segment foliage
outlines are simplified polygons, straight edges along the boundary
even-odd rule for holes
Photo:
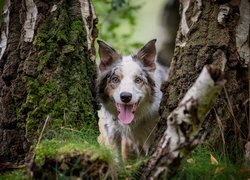
[[[99,33],[99,39],[101,39],[112,45],[114,48],[118,48],[121,52],[126,53],[130,53],[142,46],[142,43],[138,42],[134,42],[131,38],[134,30],[136,26],[137,20],[135,16],[136,11],[137,11],[141,8],[141,4],[135,4],[135,2],[132,3],[132,0],[102,0],[104,1],[97,0],[93,0],[94,6],[95,6],[95,10],[99,20],[99,27],[98,25]]]
[[[28,176],[27,171],[23,169],[17,169],[19,170],[15,170],[8,172],[7,172],[1,175],[0,173],[0,180],[25,180],[29,179]]]
[[[240,173],[242,172],[240,166],[230,161],[227,154],[222,154],[217,152],[212,148],[207,145],[209,144],[204,144],[194,150],[191,156],[186,158],[179,169],[177,174],[174,179],[208,179],[206,180],[215,179],[245,179],[244,174]]]

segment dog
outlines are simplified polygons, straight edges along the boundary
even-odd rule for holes
[[[98,40],[100,61],[97,82],[97,94],[101,104],[101,109],[99,112],[99,128],[101,133],[98,139],[99,143],[110,146],[117,151],[120,151],[123,161],[131,160],[138,157],[143,156],[148,154],[149,149],[153,142],[155,134],[154,130],[159,118],[158,110],[162,95],[160,89],[161,83],[167,79],[167,69],[160,65],[156,61],[156,39],[153,39],[144,45],[136,54],[128,56],[123,56],[110,46],[102,41]]]

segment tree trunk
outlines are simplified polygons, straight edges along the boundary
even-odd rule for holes
[[[169,147],[162,144],[166,136],[163,135],[167,128],[168,118],[171,112],[176,108],[178,104],[199,74],[204,65],[208,64],[212,64],[223,71],[226,81],[227,81],[220,96],[216,101],[214,108],[212,108],[206,117],[203,124],[204,130],[209,132],[209,139],[212,145],[220,151],[229,153],[230,157],[235,160],[243,155],[244,145],[247,138],[247,103],[245,103],[248,98],[248,91],[247,68],[249,61],[249,26],[249,1],[245,0],[239,1],[231,1],[227,3],[221,3],[222,1],[181,0],[180,7],[181,20],[177,36],[175,51],[170,68],[169,78],[162,88],[164,94],[160,108],[161,119],[158,128],[158,137],[156,141],[154,155],[148,160],[145,176],[149,178],[155,177],[154,174],[160,173],[156,177],[160,177],[167,174],[166,168],[164,171],[152,172],[160,167],[164,167],[164,162],[153,158],[158,157],[162,157],[159,154],[168,152]],[[165,158],[165,166],[171,165],[171,168],[174,172],[178,168],[181,158],[177,158],[170,164]],[[153,166],[151,162],[155,162]],[[185,147],[189,146],[186,143]]]
[[[163,11],[161,21],[161,26],[162,26],[161,30],[163,42],[160,49],[158,53],[157,59],[160,63],[165,65],[169,67],[174,53],[175,43],[176,38],[176,34],[178,29],[180,18],[180,16],[178,12],[179,10],[179,1],[177,0],[168,0],[165,5]]]
[[[210,109],[225,81],[221,70],[211,65],[205,66],[194,84],[188,91],[177,107],[167,118],[167,127],[158,145],[157,149],[148,161],[145,171],[142,175],[143,179],[159,179],[166,176],[170,177],[174,175],[183,158],[193,149],[202,142],[204,138],[199,132],[204,118]]]
[[[94,41],[97,36],[97,31],[96,26],[97,20],[91,3],[87,0],[68,0],[58,1],[26,0],[21,1],[17,0],[5,0],[3,11],[3,20],[1,25],[0,54],[0,153],[0,162],[17,162],[22,161],[29,150],[30,146],[36,141],[47,117],[50,119],[47,128],[55,130],[62,126],[70,127],[78,129],[88,125],[97,129],[97,105],[95,100],[94,85],[94,80],[96,75]],[[53,137],[55,131],[48,131],[48,136]]]

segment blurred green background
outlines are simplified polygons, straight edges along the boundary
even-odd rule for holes
[[[108,43],[118,51],[124,54],[129,54],[134,52],[140,48],[144,44],[150,40],[155,38],[159,39],[157,45],[159,45],[160,24],[161,16],[162,11],[166,0],[139,0],[135,1],[129,0],[95,0],[93,1],[95,9],[99,22],[98,27],[99,31],[99,35],[98,39],[100,39]]]

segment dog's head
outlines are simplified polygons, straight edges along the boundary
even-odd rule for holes
[[[154,72],[156,68],[155,60],[156,54],[156,49],[155,45],[156,39],[150,41],[140,49],[138,53],[134,55],[130,56],[123,56],[117,53],[113,48],[102,41],[98,41],[99,47],[99,51],[100,61],[99,68],[98,91],[99,97],[102,102],[106,107],[113,115],[118,116],[118,119],[124,124],[130,124],[133,120],[135,115],[147,110],[142,108],[147,104],[153,101],[154,88],[155,84],[154,79]]]

